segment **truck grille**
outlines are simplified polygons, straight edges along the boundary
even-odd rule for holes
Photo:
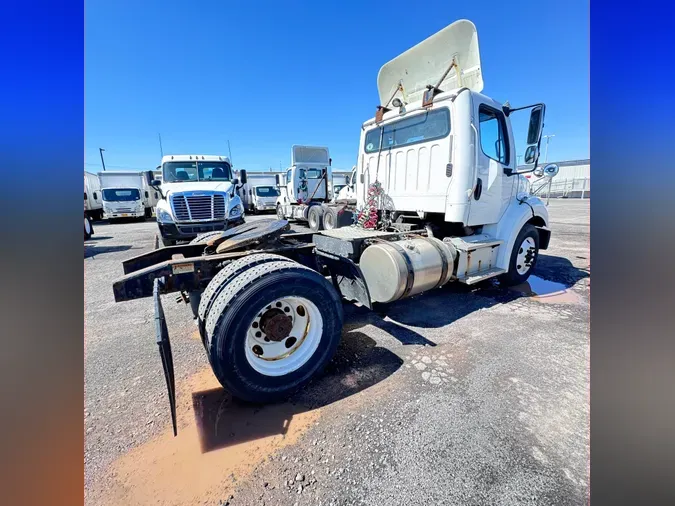
[[[200,221],[220,219],[224,219],[225,215],[225,200],[223,195],[216,194],[214,195],[202,195],[198,196],[190,195],[172,195],[171,199],[174,212],[177,221]]]

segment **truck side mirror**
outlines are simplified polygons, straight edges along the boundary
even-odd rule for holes
[[[241,171],[240,169],[240,178],[241,184],[246,184],[247,180],[247,177],[246,170],[242,169]]]
[[[559,166],[556,164],[547,164],[543,169],[543,175],[548,178],[552,178],[556,176],[558,174],[559,170]]]
[[[276,174],[275,177],[276,186],[278,187],[281,186],[280,174]]]
[[[527,144],[530,145],[534,144],[538,144],[540,140],[543,128],[544,106],[542,105],[538,105],[533,108],[531,112],[530,117],[527,139]]]
[[[150,186],[156,187],[161,185],[161,181],[155,179],[150,182]]]
[[[240,183],[238,178],[234,178],[232,181],[233,188],[234,187],[236,187]]]
[[[84,192],[84,200],[87,200],[87,194],[88,193]]]
[[[531,164],[535,163],[535,162],[538,157],[538,147],[535,145],[530,145],[526,150],[524,158],[525,163],[527,164]]]
[[[144,173],[146,180],[149,185],[151,185],[153,180],[154,180],[154,175],[152,171],[145,171]]]

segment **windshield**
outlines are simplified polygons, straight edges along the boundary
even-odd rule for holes
[[[279,193],[277,189],[271,186],[258,186],[260,187],[256,187],[255,191],[257,196],[262,197],[278,197]]]
[[[131,201],[140,200],[140,193],[138,189],[102,189],[102,196],[104,201]]]
[[[163,183],[178,182],[217,181],[228,181],[232,179],[231,170],[229,163],[221,161],[185,161],[181,162],[166,162],[163,166]]]
[[[448,135],[450,131],[450,123],[449,110],[445,108],[440,108],[390,123],[384,126],[384,131],[380,128],[376,128],[368,132],[365,137],[364,149],[367,154],[379,151],[380,136],[382,135],[383,143],[383,149],[390,149],[442,138]]]

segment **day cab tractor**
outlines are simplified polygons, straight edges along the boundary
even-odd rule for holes
[[[310,229],[315,232],[320,230],[337,228],[343,226],[351,225],[353,221],[351,210],[335,204],[333,201],[331,161],[327,147],[293,145],[291,152],[291,167],[287,169],[285,173],[276,176],[279,193],[276,206],[278,218],[307,223]]]
[[[159,248],[123,262],[125,276],[113,283],[115,301],[154,297],[157,342],[163,362],[175,430],[175,384],[169,335],[160,295],[178,291],[191,306],[208,359],[217,378],[235,397],[254,402],[273,402],[287,397],[309,382],[331,359],[341,339],[344,299],[372,309],[374,304],[386,304],[455,282],[471,285],[496,276],[505,286],[524,282],[535,268],[540,250],[549,247],[548,211],[541,200],[526,193],[523,173],[536,167],[544,119],[544,103],[514,109],[481,94],[483,86],[476,29],[470,21],[457,21],[381,67],[378,77],[380,101],[375,117],[363,123],[354,186],[355,200],[336,204],[345,213],[353,213],[353,224],[303,233],[290,233],[288,218],[311,221],[315,212],[332,208],[325,183],[331,175],[327,148],[293,147],[293,165],[281,183],[286,200],[279,201],[279,219],[251,223],[198,236],[189,244]],[[511,114],[530,109],[525,158],[528,167],[517,167]]]

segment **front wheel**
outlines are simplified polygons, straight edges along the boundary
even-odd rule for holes
[[[280,220],[284,220],[285,218],[285,216],[281,204],[277,204],[276,209],[276,214],[278,219]]]
[[[93,226],[92,226],[90,218],[86,215],[84,218],[84,240],[86,240],[90,239],[93,233]]]
[[[205,328],[207,350],[216,377],[235,397],[252,402],[275,402],[284,399],[307,384],[330,360],[339,344],[343,319],[342,304],[339,296],[331,284],[320,274],[295,262],[281,261],[255,265],[243,271],[225,285],[208,312]]]
[[[524,283],[534,270],[538,256],[539,248],[539,236],[537,228],[530,224],[525,224],[519,233],[514,244],[510,259],[508,272],[500,276],[499,281],[506,286],[512,286]]]

